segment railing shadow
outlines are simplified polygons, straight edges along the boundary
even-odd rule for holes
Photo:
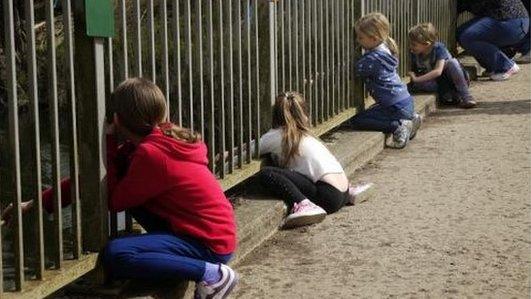
[[[432,115],[436,117],[454,116],[469,115],[484,114],[491,115],[508,115],[531,114],[531,99],[519,99],[521,100],[507,101],[500,101],[478,102],[478,105],[473,109],[464,110],[453,106],[438,106],[436,111]]]

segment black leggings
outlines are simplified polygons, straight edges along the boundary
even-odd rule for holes
[[[295,171],[277,167],[272,167],[268,166],[261,169],[257,175],[262,185],[269,190],[286,201],[290,208],[295,203],[300,202],[306,198],[322,208],[329,214],[336,212],[348,202],[348,191],[342,192],[337,189],[333,186],[325,182],[321,181],[314,183],[307,177]]]

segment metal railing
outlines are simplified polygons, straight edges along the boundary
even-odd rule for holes
[[[446,44],[449,49],[455,49],[455,30],[456,0],[397,0],[393,1],[381,0],[363,0],[365,12],[377,11],[386,15],[391,23],[391,36],[396,40],[400,50],[399,58],[400,60],[399,74],[405,76],[409,70],[410,57],[408,47],[409,47],[408,34],[409,29],[416,24],[424,22],[431,22],[437,29],[439,33],[439,39]]]
[[[108,214],[106,204],[103,127],[106,100],[116,85],[127,77],[144,76],[156,82],[166,95],[169,108],[168,119],[202,134],[208,146],[210,168],[227,189],[256,172],[260,135],[270,127],[272,102],[279,91],[297,90],[303,93],[308,101],[312,123],[319,132],[352,116],[364,106],[363,88],[352,72],[352,66],[361,49],[355,43],[354,21],[365,13],[377,10],[387,15],[392,23],[393,36],[400,44],[401,74],[405,74],[409,58],[407,36],[408,28],[420,21],[431,21],[439,28],[441,39],[452,47],[455,41],[451,19],[455,14],[454,0],[115,0],[115,38],[87,37],[83,0],[63,0],[54,8],[54,0],[41,0],[37,9],[33,0],[1,0],[0,13],[5,28],[0,39],[0,101],[4,90],[8,106],[7,116],[0,128],[0,198],[8,198],[15,210],[11,230],[2,225],[3,254],[0,259],[0,290],[12,294],[23,291],[25,283],[38,286],[47,275],[80,263],[90,256],[87,267],[55,286],[64,285],[94,267],[94,255],[105,243],[107,238],[117,234],[121,217]],[[41,192],[44,185],[55,189],[53,222],[43,212]],[[61,208],[60,181],[70,176],[72,206]],[[34,199],[35,207],[28,217],[22,217],[22,200]],[[128,216],[124,228],[131,230],[131,220]],[[38,294],[50,294],[50,289]]]

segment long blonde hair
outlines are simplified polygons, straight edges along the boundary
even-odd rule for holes
[[[142,78],[131,78],[122,82],[114,91],[111,96],[110,108],[110,112],[117,115],[121,125],[134,134],[143,137],[149,135],[157,125],[166,136],[190,143],[195,143],[201,139],[199,134],[193,132],[189,129],[180,127],[170,122],[165,122],[167,108],[165,96],[158,86],[149,80]]]
[[[355,30],[362,33],[366,35],[377,39],[386,44],[393,55],[398,56],[399,52],[398,47],[394,39],[390,37],[390,25],[389,21],[386,16],[378,12],[374,12],[363,16],[355,22]]]
[[[307,113],[305,100],[301,94],[296,92],[286,92],[277,96],[273,110],[272,128],[283,128],[282,149],[283,161],[279,161],[282,166],[286,166],[293,157],[299,154],[299,145],[302,139],[306,135],[311,135],[310,128],[310,121]]]

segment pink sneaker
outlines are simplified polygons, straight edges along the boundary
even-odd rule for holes
[[[290,228],[313,224],[321,222],[325,218],[327,213],[320,207],[316,205],[307,198],[299,203],[295,203],[290,214],[286,218],[283,225],[283,228]]]
[[[490,75],[491,80],[496,81],[503,81],[508,79],[513,75],[519,72],[520,70],[519,66],[515,63],[513,65],[507,72],[503,73],[494,73]]]
[[[354,204],[365,201],[368,199],[368,194],[367,190],[371,189],[374,185],[373,183],[361,183],[361,184],[354,186],[350,186],[349,188],[350,204],[354,205]],[[363,198],[362,196],[363,193]]]

